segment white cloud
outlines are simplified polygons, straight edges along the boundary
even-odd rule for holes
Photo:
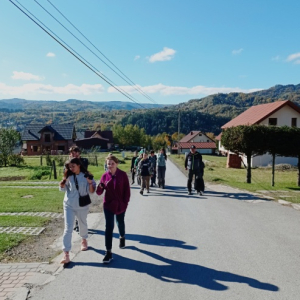
[[[149,61],[152,63],[156,62],[157,61],[167,61],[173,59],[176,52],[175,50],[170,48],[164,47],[162,51],[152,55],[149,57]]]
[[[241,49],[232,50],[232,54],[235,55],[241,54],[244,49],[243,48],[239,48]]]
[[[11,77],[12,79],[19,80],[32,80],[39,81],[44,80],[44,78],[40,76],[29,73],[14,71],[13,70],[13,75]]]
[[[56,56],[55,53],[49,52],[45,55],[48,57],[55,57]]]
[[[71,95],[85,95],[98,94],[103,93],[104,89],[101,84],[89,85],[91,84],[83,84],[79,86],[73,84],[69,84],[65,86],[60,87],[56,86],[35,83],[25,84],[21,86],[9,86],[4,83],[0,83],[0,95],[11,95],[23,97],[24,95],[31,94],[44,94],[52,95],[50,94]]]
[[[165,96],[176,95],[208,95],[220,93],[225,93],[238,92],[249,93],[260,90],[262,90],[258,88],[250,89],[242,89],[237,87],[233,88],[227,87],[213,87],[197,86],[189,88],[190,87],[180,87],[166,86],[162,84],[158,84],[156,85],[143,87],[137,86],[145,92],[145,93],[150,94],[158,93]],[[130,94],[137,93],[136,89],[132,86],[120,86],[120,88]],[[113,88],[109,86],[108,91],[110,93],[116,93],[117,91]]]
[[[297,64],[300,62],[298,62],[300,57],[300,52],[297,53],[295,53],[288,56],[286,60],[288,62],[292,62],[292,61]]]
[[[140,55],[136,55],[134,59],[134,61],[139,60],[140,59]]]

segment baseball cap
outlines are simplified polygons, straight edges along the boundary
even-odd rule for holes
[[[189,148],[194,149],[195,149],[197,148],[193,145]]]

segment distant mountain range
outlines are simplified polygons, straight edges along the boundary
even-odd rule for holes
[[[97,122],[111,126],[116,123],[120,123],[124,126],[128,124],[138,125],[140,128],[144,128],[147,134],[153,135],[164,132],[171,134],[178,131],[178,114],[180,110],[180,124],[182,133],[187,133],[193,130],[200,130],[206,132],[211,132],[218,134],[221,130],[221,126],[250,107],[256,105],[273,102],[279,100],[290,100],[300,106],[300,84],[296,85],[277,85],[268,89],[250,93],[243,93],[215,94],[199,99],[193,99],[181,104],[175,105],[142,104],[149,109],[143,109],[137,104],[130,102],[114,101],[100,102],[71,99],[64,101],[42,101],[18,99],[6,99],[0,100],[0,126],[6,126],[17,125],[22,127],[30,123],[62,123],[75,122],[78,129],[91,129]]]
[[[11,99],[4,99],[0,100],[0,109],[19,110],[36,110],[36,109],[61,111],[65,111],[69,109],[73,111],[78,111],[99,109],[106,110],[125,110],[142,109],[142,107],[134,102],[112,101],[108,101],[102,102],[82,100],[70,99],[63,101],[57,101],[53,100],[49,101],[37,100],[28,100],[16,98]],[[167,105],[151,104],[144,104],[143,102],[142,106],[148,109],[153,108],[165,107]]]

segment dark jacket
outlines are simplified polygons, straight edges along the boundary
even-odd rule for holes
[[[109,172],[105,172],[102,176],[99,184],[96,191],[97,194],[100,195],[105,191],[103,203],[103,208],[109,210],[115,214],[119,214],[126,211],[130,197],[130,187],[128,178],[127,173],[119,169],[118,168],[114,176]],[[103,190],[100,186],[100,183],[103,183],[105,187]]]
[[[142,159],[139,163],[138,167],[140,170],[141,177],[142,176],[150,176],[152,171],[152,164],[150,159],[148,158],[146,159]]]
[[[85,168],[87,171],[89,163],[87,158],[84,158],[80,157],[79,159],[81,163]]]
[[[186,157],[185,162],[185,168],[189,169],[190,170],[195,170],[193,171],[202,170],[203,168],[202,160],[202,156],[197,150],[194,154],[190,152],[188,154]]]
[[[135,168],[135,161],[137,158],[137,156],[136,156],[132,158],[131,165],[131,170]]]

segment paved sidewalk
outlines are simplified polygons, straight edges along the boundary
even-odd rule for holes
[[[13,296],[17,289],[25,286],[24,294],[28,295],[27,294],[27,290],[26,286],[32,277],[38,273],[43,271],[43,263],[16,263],[12,264],[0,264],[0,300],[8,299]]]
[[[51,263],[47,262],[37,263],[20,263],[0,264],[0,300],[27,300],[30,293],[30,290],[34,287],[41,286],[55,279],[58,274],[63,270],[63,265],[59,264],[62,255],[58,255]],[[90,213],[88,216],[88,223],[90,231],[89,236],[90,238],[93,234],[92,229],[96,228],[97,224],[101,221],[100,213]],[[74,231],[72,239],[73,247],[71,254],[71,259],[80,251],[81,237]],[[51,247],[58,251],[61,250],[62,242],[62,236],[55,241]]]

